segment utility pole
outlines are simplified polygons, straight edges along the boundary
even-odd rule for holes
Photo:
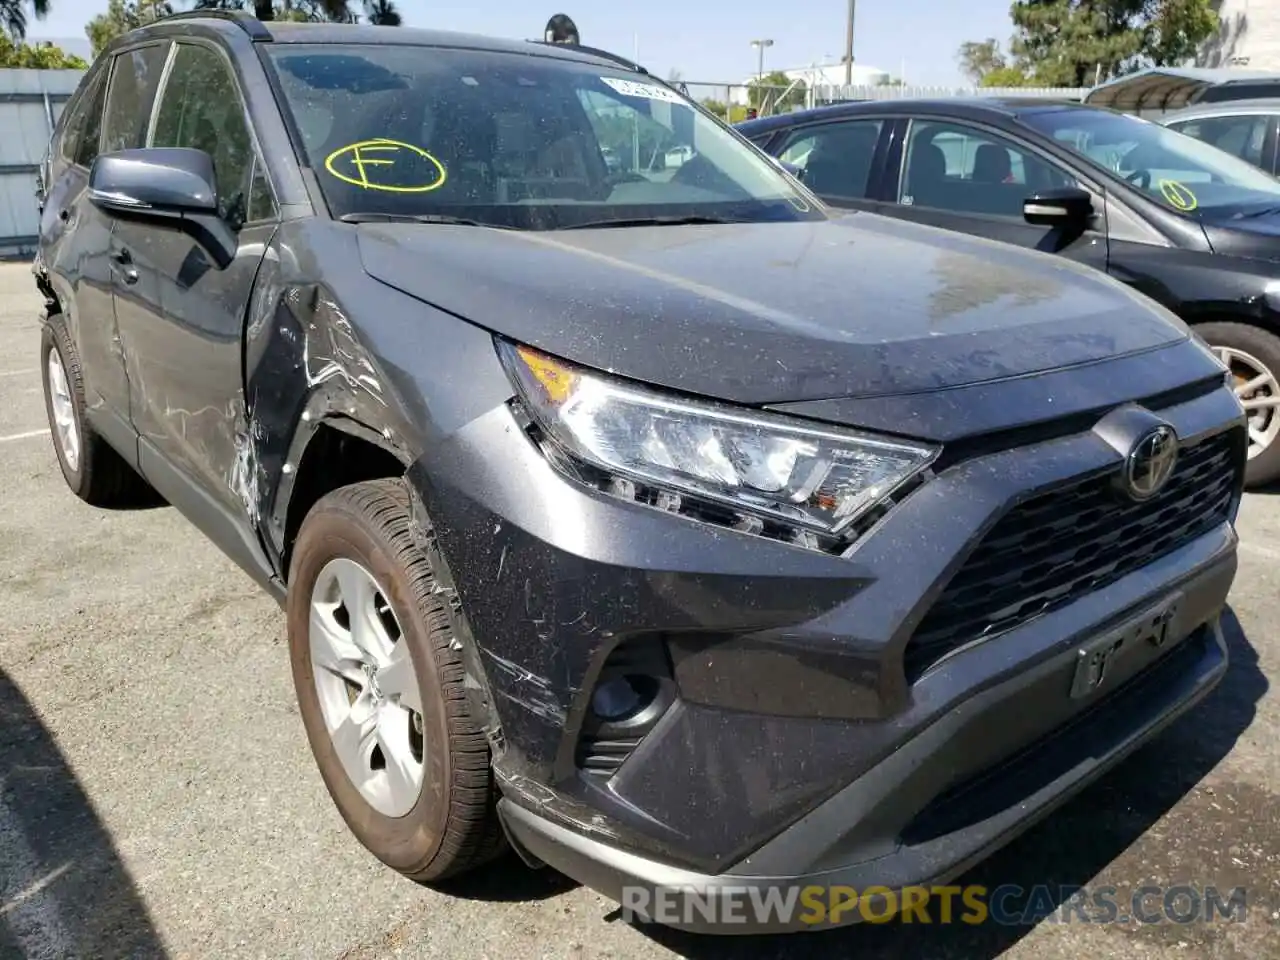
[[[856,5],[856,0],[849,0],[846,39],[845,62],[845,87],[852,86],[853,45],[854,41],[854,28]]]

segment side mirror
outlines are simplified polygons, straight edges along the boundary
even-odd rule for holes
[[[1091,194],[1079,187],[1065,187],[1037,192],[1023,201],[1023,219],[1030,224],[1049,226],[1084,226],[1094,211]]]
[[[212,158],[205,151],[185,148],[145,148],[125,150],[99,155],[91,167],[88,188],[89,201],[109,215],[125,219],[149,221],[179,230],[193,238],[212,258],[219,269],[225,269],[233,260],[237,245],[233,231],[219,216]]]

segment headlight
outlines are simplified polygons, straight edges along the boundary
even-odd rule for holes
[[[690,495],[752,516],[775,521],[834,537],[927,465],[938,451],[928,446],[838,430],[809,427],[787,418],[670,397],[618,379],[597,375],[527,347],[500,343],[501,355],[534,421],[549,438],[572,459],[616,477]]]

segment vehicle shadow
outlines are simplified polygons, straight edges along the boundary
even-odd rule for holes
[[[1227,677],[1204,702],[1060,810],[954,882],[958,885],[978,884],[991,891],[1003,885],[1016,885],[1026,891],[1042,886],[1051,891],[1089,886],[1100,872],[1139,839],[1222,760],[1253,721],[1257,705],[1269,688],[1255,651],[1229,608],[1223,620],[1231,660]],[[863,924],[834,931],[758,937],[718,937],[691,935],[656,925],[633,925],[635,929],[678,955],[693,960],[767,960],[787,958],[856,956],[862,959],[924,957],[934,960],[986,960],[1000,955],[1036,927],[1036,920],[1061,904],[1060,896],[1051,898],[1033,898],[1035,912],[1018,924],[939,924],[898,922]],[[1009,903],[1018,914],[1032,905],[1015,897]],[[954,917],[965,913],[957,897]],[[620,921],[620,910],[608,916]]]
[[[0,957],[53,958],[88,956],[146,960],[166,957],[165,950],[133,882],[116,851],[108,833],[52,737],[16,683],[0,667]]]

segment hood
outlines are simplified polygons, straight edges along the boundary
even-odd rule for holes
[[[578,363],[684,392],[747,404],[908,393],[1016,377],[1147,350],[1185,338],[1184,329],[1167,312],[1099,272],[1051,255],[859,212],[830,221],[616,228],[547,232],[522,232],[449,225],[367,224],[356,228],[364,268],[371,276],[403,292],[497,333]]]
[[[1202,216],[1200,221],[1211,249],[1214,253],[1260,259],[1280,259],[1280,211],[1257,216],[1227,218],[1212,218],[1207,215]]]

